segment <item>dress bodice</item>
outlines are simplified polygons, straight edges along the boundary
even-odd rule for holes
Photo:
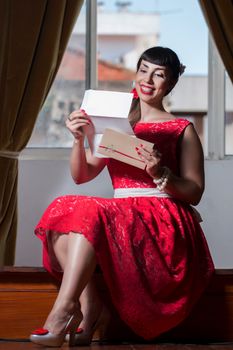
[[[139,122],[134,127],[134,132],[136,136],[147,141],[154,143],[159,151],[162,155],[161,162],[162,166],[166,166],[170,168],[174,174],[179,175],[179,147],[183,132],[190,123],[187,119],[175,119],[169,121],[153,123],[145,123]],[[155,187],[151,177],[143,170],[114,159],[108,159],[107,165],[114,189],[117,188],[148,188]]]

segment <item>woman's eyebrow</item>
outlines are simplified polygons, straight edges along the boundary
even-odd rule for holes
[[[158,67],[154,69],[155,71],[162,70],[163,70],[163,71],[167,68],[163,66],[159,67]],[[149,66],[144,63],[142,63],[142,67],[143,66],[147,68],[149,68]]]

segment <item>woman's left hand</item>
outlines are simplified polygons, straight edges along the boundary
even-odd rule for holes
[[[163,172],[163,170],[161,166],[161,154],[155,146],[154,146],[152,151],[146,147],[142,145],[138,146],[140,147],[136,147],[136,150],[141,159],[145,162],[146,165],[145,170],[153,179],[160,178]]]

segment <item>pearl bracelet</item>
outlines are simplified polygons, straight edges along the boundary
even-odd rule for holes
[[[169,168],[165,167],[162,168],[164,169],[162,175],[159,179],[153,179],[153,182],[158,186],[156,187],[160,190],[158,191],[163,191],[165,188],[168,182],[171,172]]]

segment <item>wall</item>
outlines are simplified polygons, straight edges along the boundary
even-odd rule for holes
[[[41,266],[41,245],[39,241],[33,233],[33,229],[37,223],[46,206],[57,196],[65,194],[83,194],[110,197],[112,193],[111,185],[109,177],[106,171],[101,174],[94,180],[90,183],[78,186],[73,183],[69,171],[68,159],[40,160],[35,160],[23,159],[19,161],[19,217],[18,234],[15,265],[20,266]],[[206,190],[201,203],[198,207],[204,220],[202,224],[215,264],[217,268],[233,268],[233,210],[233,187],[232,183],[233,165],[233,160],[228,160],[214,161],[206,160]]]

